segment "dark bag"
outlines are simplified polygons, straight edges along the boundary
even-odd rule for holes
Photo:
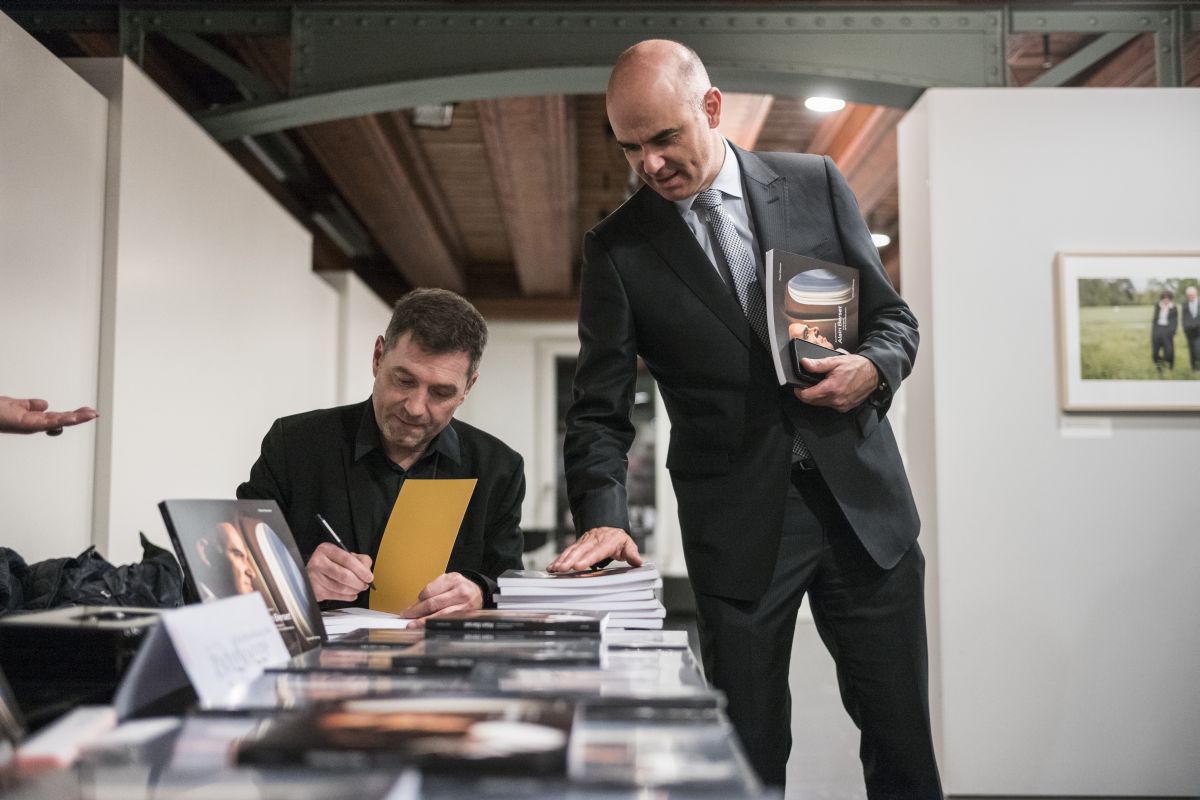
[[[183,603],[183,575],[174,554],[155,545],[140,535],[144,558],[138,563],[116,566],[109,563],[91,547],[75,558],[50,559],[27,565],[20,555],[11,549],[0,547],[0,613],[47,609],[71,605],[99,605],[171,608]]]

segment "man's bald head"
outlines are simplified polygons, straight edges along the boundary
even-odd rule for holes
[[[657,82],[674,87],[673,97],[700,107],[705,94],[711,86],[707,72],[698,55],[690,48],[680,43],[669,40],[655,39],[640,42],[623,51],[617,59],[611,72],[608,87],[609,96],[628,88],[630,83],[640,84]]]
[[[620,55],[610,75],[606,103],[610,125],[631,166],[643,181],[661,196],[672,201],[683,200],[708,187],[721,169],[725,155],[724,141],[717,129],[720,119],[721,95],[719,90],[711,86],[707,72],[696,53],[680,43],[667,40],[646,40],[631,47]]]

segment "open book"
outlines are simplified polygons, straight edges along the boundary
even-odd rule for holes
[[[812,386],[822,377],[806,372],[799,361],[803,358],[822,358],[854,352],[858,345],[859,274],[857,269],[775,249],[766,252],[765,296],[772,356],[780,385]]]

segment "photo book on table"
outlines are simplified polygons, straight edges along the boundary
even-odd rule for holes
[[[426,638],[455,638],[505,634],[560,636],[601,636],[609,623],[609,614],[602,610],[558,611],[516,611],[488,609],[471,611],[440,617],[430,617],[425,624]]]
[[[5,787],[8,781],[13,778],[16,750],[17,746],[25,736],[25,728],[24,719],[13,692],[2,671],[0,671],[0,788]]]
[[[413,765],[430,772],[452,772],[467,769],[474,774],[565,775],[566,753],[575,713],[574,704],[561,699],[475,696],[428,696],[413,698],[385,698],[344,701],[330,706],[268,720],[238,745],[237,760],[240,765],[269,766],[292,765],[339,769]]]
[[[300,555],[283,514],[274,500],[165,500],[158,505],[185,574],[186,588],[191,600],[203,602],[254,592],[262,596],[290,653],[294,655],[319,647],[326,638],[322,619]]]
[[[585,613],[589,611],[607,612],[606,630],[620,628],[661,629],[666,610],[653,592],[662,586],[661,576],[655,565],[645,564],[639,566],[626,566],[558,573],[530,570],[507,570],[498,578],[499,591],[496,600],[499,612]]]
[[[854,352],[858,345],[859,273],[857,269],[773,248],[766,253],[766,269],[765,292],[772,357],[780,384],[804,387],[814,385],[824,376],[806,371],[801,363],[802,358],[818,359]]]

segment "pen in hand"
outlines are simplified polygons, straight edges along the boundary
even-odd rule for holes
[[[317,513],[315,517],[328,533],[337,547],[348,553],[351,553],[338,534],[334,530],[321,514]],[[368,585],[371,590],[375,590],[377,588],[372,580]]]

